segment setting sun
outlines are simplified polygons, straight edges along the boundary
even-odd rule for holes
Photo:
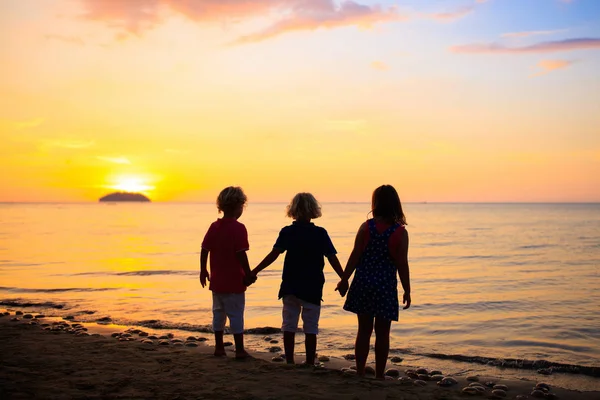
[[[135,177],[126,177],[118,179],[117,184],[110,186],[111,189],[115,189],[120,191],[131,192],[146,192],[151,191],[155,189],[155,187],[147,184],[143,179]]]

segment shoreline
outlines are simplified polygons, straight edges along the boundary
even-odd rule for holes
[[[167,344],[158,345],[158,336],[151,344],[140,342],[152,335],[151,329],[142,336],[133,328],[114,333],[115,326],[97,325],[86,332],[84,325],[58,318],[41,318],[23,319],[13,313],[0,318],[0,352],[3,356],[0,365],[0,399],[49,398],[131,398],[186,399],[219,398],[238,399],[277,398],[296,399],[306,398],[325,399],[361,398],[458,399],[466,397],[460,390],[472,383],[464,376],[453,376],[458,383],[449,387],[441,387],[431,380],[415,387],[414,381],[399,381],[397,377],[383,382],[368,378],[358,378],[349,368],[353,362],[332,357],[320,367],[288,366],[271,360],[281,352],[266,353],[251,351],[252,358],[241,361],[233,360],[233,346],[227,348],[228,357],[213,357],[212,347],[195,339],[195,346],[186,347],[186,338],[170,337]],[[532,381],[501,379],[496,377],[478,376],[479,382],[485,385],[489,379],[508,386],[507,399],[519,395],[531,397],[532,387],[544,380]],[[600,398],[600,391],[582,392],[553,387],[550,392],[563,399],[590,400]],[[398,376],[405,377],[407,368],[388,362],[388,369],[395,369]],[[110,335],[127,333],[127,339],[120,341]],[[492,390],[486,387],[485,398],[491,396]],[[297,361],[302,360],[299,351]]]

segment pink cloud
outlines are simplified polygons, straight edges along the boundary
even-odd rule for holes
[[[471,5],[465,6],[452,11],[443,12],[428,14],[426,16],[427,18],[434,19],[440,21],[451,21],[459,19],[464,17],[470,14],[474,11],[475,7]],[[479,0],[478,3],[482,3]]]
[[[531,31],[511,32],[502,34],[501,36],[504,37],[509,37],[516,38],[533,36],[542,35],[550,35],[558,33],[566,32],[568,30],[566,29],[559,29],[555,30],[549,30]]]
[[[536,65],[540,70],[533,76],[538,76],[543,75],[556,70],[563,69],[567,68],[573,64],[573,61],[561,60],[542,60]]]
[[[307,1],[303,2],[293,9],[291,15],[278,21],[261,31],[239,38],[236,43],[256,42],[268,39],[286,32],[305,30],[328,29],[345,26],[358,26],[364,28],[370,28],[378,23],[407,20],[407,17],[401,14],[393,7],[386,9],[376,5],[372,6],[362,5],[353,1],[345,1],[338,7],[331,1],[323,0],[321,1]]]
[[[533,53],[546,53],[577,50],[588,49],[600,49],[600,38],[575,38],[556,41],[549,41],[523,46],[508,46],[497,43],[472,44],[452,46],[450,50],[455,53],[466,54],[510,54]]]
[[[268,16],[277,16],[274,23],[262,30],[240,38],[237,43],[261,41],[291,31],[310,30],[348,26],[370,27],[378,23],[402,20],[407,19],[394,7],[385,8],[378,5],[364,5],[351,0],[345,0],[338,4],[332,0],[202,0],[134,0],[114,1],[80,0],[84,6],[84,19],[106,22],[109,26],[120,30],[119,36],[120,40],[126,35],[140,35],[145,31],[153,28],[160,24],[168,11],[198,22],[209,22]]]

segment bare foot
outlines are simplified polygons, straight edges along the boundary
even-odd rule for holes
[[[224,348],[222,349],[215,349],[214,354],[214,356],[219,357],[226,356],[226,352]]]
[[[237,359],[245,359],[251,357],[249,353],[248,354],[245,350],[241,352],[237,352],[236,350],[235,357]]]

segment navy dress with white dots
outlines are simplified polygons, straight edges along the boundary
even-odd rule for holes
[[[380,234],[377,231],[374,219],[369,219],[367,223],[370,235],[370,239],[356,268],[355,276],[350,286],[345,304],[343,308],[348,311],[358,314],[364,314],[389,320],[398,321],[399,309],[397,282],[397,268],[390,254],[388,244],[390,238],[397,228],[403,228],[399,223],[393,225]]]

